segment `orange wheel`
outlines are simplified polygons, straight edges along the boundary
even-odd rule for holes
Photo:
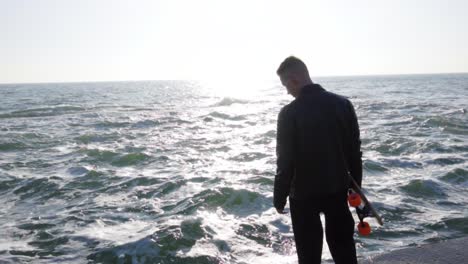
[[[370,225],[366,222],[363,221],[363,222],[358,223],[357,227],[358,227],[359,234],[365,236],[369,235],[371,233],[371,229]]]
[[[348,195],[348,202],[350,206],[354,207],[358,207],[361,203],[361,198],[359,194],[357,193],[352,193]]]

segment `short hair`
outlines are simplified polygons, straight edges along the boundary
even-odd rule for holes
[[[308,70],[307,67],[303,61],[298,58],[294,56],[289,56],[282,62],[277,70],[277,75],[280,76],[294,72],[305,74],[303,73],[308,74]]]

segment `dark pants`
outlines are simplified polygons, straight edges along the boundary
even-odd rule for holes
[[[323,212],[325,216],[325,226],[326,240],[335,263],[340,264],[352,264],[357,263],[355,245],[353,237],[354,233],[354,221],[347,204],[347,193],[341,193],[336,195],[312,197],[306,200],[300,200],[290,199],[290,206],[293,229],[299,261],[299,264],[321,263],[323,233],[322,224],[320,218],[320,212]]]

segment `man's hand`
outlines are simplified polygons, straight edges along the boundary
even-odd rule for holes
[[[287,214],[288,212],[283,209],[285,208],[281,209],[276,208],[277,212],[280,214]]]

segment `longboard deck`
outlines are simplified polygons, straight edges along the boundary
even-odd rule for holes
[[[370,217],[374,217],[380,225],[383,225],[383,221],[381,217],[378,213],[374,208],[365,195],[362,190],[358,185],[355,180],[351,177],[350,177],[353,187],[353,188],[361,197],[364,202],[369,208],[370,212],[371,210],[372,216]]]

